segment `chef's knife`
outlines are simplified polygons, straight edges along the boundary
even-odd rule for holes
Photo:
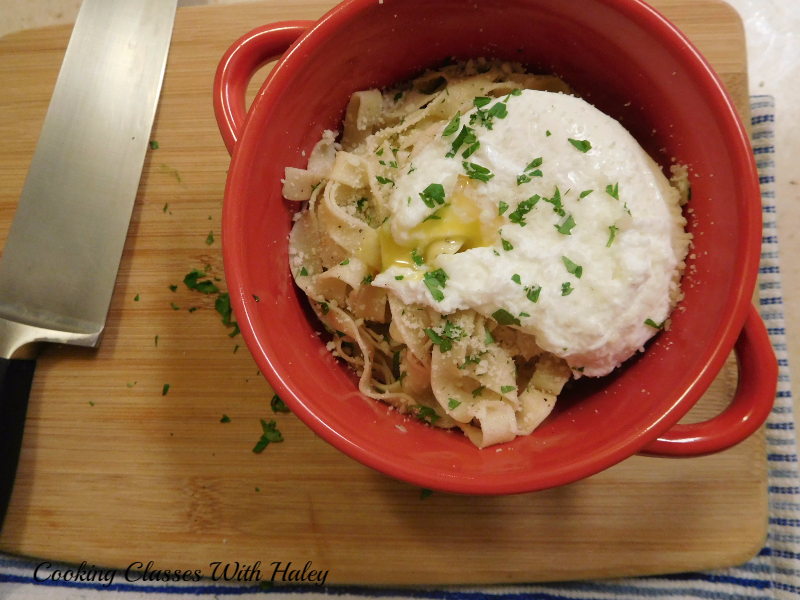
[[[162,83],[178,0],[84,0],[75,24],[0,263],[0,531],[8,508],[20,450],[27,404],[35,363],[30,350],[38,342],[51,342],[93,347],[100,343],[141,174]]]

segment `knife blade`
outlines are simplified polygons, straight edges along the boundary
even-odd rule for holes
[[[35,363],[31,358],[31,347],[40,341],[96,347],[103,332],[140,179],[163,80],[178,0],[84,0],[73,30],[0,262],[0,532],[10,499],[19,456],[26,410]]]

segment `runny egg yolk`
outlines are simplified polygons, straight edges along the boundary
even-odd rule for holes
[[[471,183],[467,177],[459,176],[458,182],[451,198],[424,221],[409,230],[410,242],[402,245],[397,243],[391,231],[391,223],[387,221],[379,230],[383,272],[393,266],[404,268],[418,269],[421,265],[417,265],[413,258],[422,259],[424,264],[431,265],[439,254],[454,254],[458,252],[480,247],[491,247],[499,240],[498,230],[502,225],[502,220],[499,216],[490,223],[483,223],[480,218],[482,210],[468,194]]]

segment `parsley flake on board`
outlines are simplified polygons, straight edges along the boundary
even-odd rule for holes
[[[501,238],[503,250],[507,252],[511,250],[514,248],[512,244],[506,240]]]
[[[472,163],[464,161],[462,165],[470,179],[478,180],[486,183],[494,177],[488,168]]]
[[[210,231],[205,241],[207,245],[212,245],[214,242],[214,238],[213,231]]]
[[[452,398],[448,398],[448,407],[452,410],[456,409],[456,408],[462,404],[461,402],[456,400]]]
[[[421,193],[419,195],[428,208],[434,208],[436,204],[441,205],[445,204],[445,192],[442,184],[432,183]]]
[[[665,321],[660,324],[658,324],[651,319],[648,318],[644,323],[649,326],[654,328],[660,330],[662,329],[665,323]]]
[[[610,225],[609,228],[610,232],[610,236],[606,248],[610,248],[615,238],[616,232],[620,230],[614,225]]]
[[[176,303],[171,303],[171,308],[172,306],[173,310],[180,310],[180,307],[175,304]]]
[[[448,137],[456,133],[459,129],[460,125],[460,121],[461,115],[459,111],[444,130],[442,134],[443,137]]]
[[[233,352],[233,354],[236,354],[240,346],[238,345],[239,344],[235,345]]]
[[[421,488],[420,500],[425,500],[430,497],[433,493],[433,491],[429,489],[425,488]]]
[[[177,285],[169,285],[169,289],[173,292],[177,292],[176,291],[178,287]]]
[[[612,197],[617,200],[619,200],[619,184],[618,182],[613,186],[609,184],[606,188],[606,193]]]
[[[580,151],[584,153],[588,152],[592,147],[591,143],[587,140],[579,140],[568,138],[568,141],[576,148]]]
[[[282,399],[276,394],[272,398],[270,402],[271,409],[275,413],[289,413],[291,412]]]
[[[444,298],[444,293],[440,290],[445,288],[448,276],[442,268],[432,272],[426,272],[424,275],[424,282],[436,302],[441,302]]]
[[[575,275],[579,280],[582,275],[582,266],[578,265],[565,256],[562,256],[562,259],[565,265],[568,272]]]
[[[134,297],[134,301],[137,302],[140,300],[140,295],[138,294]]]
[[[206,295],[219,292],[219,290],[212,280],[206,279],[199,281],[199,279],[207,277],[206,272],[200,271],[197,269],[193,269],[184,279],[184,284],[191,290],[196,290]]]
[[[581,192],[579,196],[579,199],[582,199],[593,193],[594,190],[587,190],[582,192]]]
[[[395,182],[393,180],[379,176],[376,176],[377,181],[382,184],[385,185],[389,184],[390,185],[394,187],[395,186]]]
[[[163,212],[166,213],[168,211],[169,203],[165,203],[164,207],[163,208]]]
[[[519,274],[514,274],[511,278],[512,281],[519,285],[521,285],[521,278]]]
[[[526,294],[527,299],[534,303],[538,302],[539,297],[542,287],[540,286],[533,286],[525,288]]]
[[[188,312],[191,313],[195,312],[197,309],[196,307],[192,307],[188,309]]]
[[[500,201],[498,206],[498,210],[499,216],[501,216],[508,210],[509,206],[506,202],[502,201]]]
[[[560,225],[554,225],[558,232],[564,235],[571,235],[571,231],[576,225],[573,216],[570,214],[565,222]]]
[[[230,423],[231,421],[229,417],[226,415],[224,413],[220,421],[222,423]]]
[[[562,284],[562,296],[567,296],[572,293],[575,289],[571,287],[570,281]]]
[[[162,396],[165,396],[168,392],[170,388],[170,384],[166,383],[168,384],[164,384],[162,391]]]
[[[157,149],[159,148],[159,144],[158,141],[152,140],[149,144],[151,149]]]
[[[424,260],[422,256],[421,256],[417,253],[417,249],[413,249],[411,254],[413,262],[418,266],[422,266],[424,262]]]
[[[500,308],[491,315],[500,325],[515,325],[520,326],[521,324],[518,318],[513,316],[513,315],[504,309]]]
[[[159,335],[156,335],[154,340],[155,344],[155,347],[159,347],[158,346]]]
[[[501,393],[504,394],[508,393],[516,389],[516,387],[514,386],[501,386]]]
[[[541,198],[538,194],[526,200],[520,202],[518,205],[516,210],[509,214],[509,220],[513,223],[518,224],[523,227],[527,225],[525,217],[533,208]]]
[[[260,422],[262,426],[263,433],[260,439],[256,444],[252,451],[254,453],[260,453],[271,443],[278,443],[284,441],[280,432],[276,427],[276,422],[271,419],[268,423],[261,418]]]

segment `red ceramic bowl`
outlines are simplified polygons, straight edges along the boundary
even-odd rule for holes
[[[387,475],[432,489],[473,494],[506,494],[532,491],[565,484],[592,475],[638,452],[662,456],[694,456],[720,451],[745,439],[764,422],[774,399],[778,367],[763,324],[751,303],[759,261],[761,230],[760,196],[756,171],[745,132],[724,87],[691,43],[656,11],[636,0],[347,0],[316,22],[275,23],[255,30],[238,40],[222,59],[215,83],[215,111],[226,145],[233,155],[226,189],[223,224],[224,264],[234,310],[246,343],[265,376],[295,414],[316,433],[350,457]],[[693,190],[690,221],[696,247],[683,285],[686,295],[667,332],[611,376],[597,380],[583,379],[559,399],[554,413],[532,434],[496,448],[478,450],[462,435],[425,426],[361,395],[348,370],[329,355],[303,294],[294,286],[288,264],[288,237],[297,205],[283,200],[281,180],[286,166],[305,167],[310,151],[325,129],[338,130],[349,98],[355,91],[397,84],[450,57],[464,59],[483,56],[521,62],[534,71],[557,74],[602,111],[618,119],[666,169],[672,157],[691,166]],[[721,415],[703,424],[676,425],[712,382],[734,345],[739,357],[740,385],[732,405]],[[246,84],[259,66],[282,55],[246,115],[244,99]]]

